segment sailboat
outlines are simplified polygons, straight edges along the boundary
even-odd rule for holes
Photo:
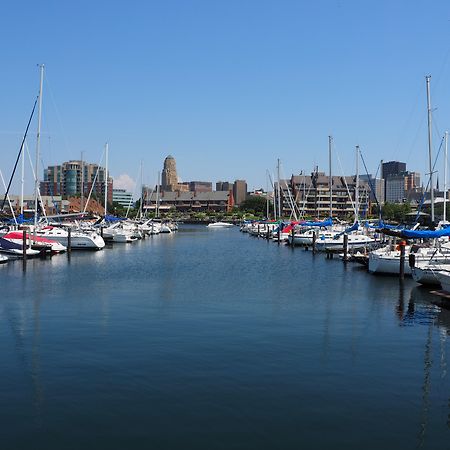
[[[373,251],[369,253],[368,271],[372,273],[400,274],[400,252],[399,247],[392,243],[384,247]],[[428,153],[429,159],[430,181],[431,213],[431,221],[434,223],[435,218],[434,213],[434,193],[433,176],[432,153],[431,130],[431,113],[430,88],[430,76],[426,76],[427,101],[428,123]],[[405,249],[405,255],[412,254],[416,264],[426,262],[436,256],[436,249],[430,246],[426,247],[413,246],[406,244]],[[428,230],[420,231],[422,230],[402,230],[397,233],[398,237],[404,239],[437,239],[444,236],[446,231],[441,229],[432,231]],[[410,265],[405,265],[404,269],[404,273],[409,275],[412,273]],[[385,234],[395,235],[397,234],[384,228],[380,230]]]

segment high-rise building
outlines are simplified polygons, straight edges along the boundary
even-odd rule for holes
[[[212,182],[202,181],[190,181],[189,184],[189,191],[196,192],[212,192]]]
[[[406,163],[395,161],[391,161],[387,162],[383,162],[382,165],[382,171],[381,178],[387,179],[386,178],[392,175],[397,175],[401,173],[406,172]]]
[[[173,192],[178,190],[178,179],[176,167],[176,163],[174,157],[168,154],[164,161],[164,165],[162,173],[161,187],[163,191]]]
[[[133,194],[130,192],[128,192],[124,189],[113,189],[113,201],[126,208],[134,206],[133,205]]]
[[[228,192],[233,189],[233,183],[221,181],[217,181],[219,182],[216,182],[216,191],[228,191]]]
[[[246,198],[247,196],[247,184],[245,180],[235,180],[234,184],[233,185],[233,196],[235,205],[239,206]]]
[[[385,201],[389,203],[399,203],[403,202],[406,198],[405,189],[405,173],[401,173],[399,174],[392,174],[388,176],[385,180]]]
[[[107,179],[108,193],[108,202],[112,202],[113,192],[113,180],[107,174],[106,169],[96,164],[87,163],[83,161],[74,160],[60,164],[62,165],[48,166],[44,171],[44,179],[40,184],[41,195],[46,195],[51,196],[60,195],[64,197],[77,196],[83,194],[86,198],[92,190],[93,195],[100,199],[104,199],[105,187],[105,182]]]

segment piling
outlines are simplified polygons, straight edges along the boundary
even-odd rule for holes
[[[68,240],[67,249],[67,253],[70,254],[71,250],[71,228],[68,228]]]
[[[344,248],[344,263],[348,262],[347,261],[348,255],[348,235],[346,234],[344,234],[343,241],[344,239],[344,244],[343,242]]]
[[[281,238],[280,234],[281,232],[280,228],[280,224],[278,227],[277,233],[278,245],[280,245],[280,236]]]
[[[292,226],[291,233],[291,247],[294,248],[295,244],[294,239],[295,231],[294,226]]]
[[[405,262],[405,248],[406,244],[405,241],[401,241],[399,244],[400,250],[400,265],[399,274],[400,280],[404,280]]]
[[[25,270],[27,259],[27,252],[26,254],[27,248],[27,236],[25,228],[23,231],[22,241],[23,251],[23,267]]]
[[[259,239],[260,235],[260,225],[258,222],[257,232],[257,236]]]
[[[312,243],[312,251],[314,255],[316,252],[316,237],[317,239],[316,231],[313,232]]]

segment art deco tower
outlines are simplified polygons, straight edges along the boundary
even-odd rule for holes
[[[164,163],[164,167],[162,173],[162,180],[161,184],[162,190],[167,191],[174,191],[178,190],[178,179],[175,159],[170,155],[165,158]]]

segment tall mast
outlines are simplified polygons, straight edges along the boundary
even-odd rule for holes
[[[328,136],[329,144],[329,203],[330,211],[329,215],[331,219],[333,214],[332,205],[332,166],[331,168],[332,161],[331,157],[332,147],[332,135]]]
[[[277,180],[278,178],[277,185],[278,203],[278,214],[280,220],[281,218],[281,200],[280,181],[280,161],[281,160],[277,159]]]
[[[105,218],[107,214],[107,208],[108,188],[108,152],[109,148],[108,143],[105,143],[105,191],[104,206],[105,214]]]
[[[359,219],[359,147],[357,144],[356,149],[356,172],[355,191],[355,221],[356,223]]]
[[[35,174],[35,178],[34,207],[35,211],[34,216],[34,224],[35,230],[37,225],[38,203],[39,179],[39,170],[40,148],[40,140],[42,120],[42,100],[43,86],[44,66],[43,64],[39,65],[40,71],[40,86],[39,90],[38,113],[37,140],[36,141],[36,153]]]
[[[266,216],[268,221],[270,218],[270,210],[269,205],[270,207],[269,196],[269,183],[268,176],[268,172],[266,169]]]
[[[143,182],[143,160],[141,160],[141,192],[140,211],[140,217],[142,220],[143,212],[144,195]]]
[[[24,175],[24,158],[25,154],[24,153],[24,143],[22,144],[21,153],[21,187],[20,206],[20,213],[23,217],[23,210],[24,192],[24,184],[25,180]]]
[[[434,189],[433,178],[432,155],[432,139],[431,120],[432,122],[431,111],[430,84],[431,75],[426,76],[427,98],[428,122],[428,145],[429,161],[430,183],[430,190],[431,212],[431,220],[433,223],[435,218],[434,211]]]
[[[159,204],[160,186],[160,173],[158,170],[157,187],[157,192],[156,203],[155,208],[156,218],[159,218]]]
[[[444,164],[444,203],[443,220],[445,223],[446,219],[446,213],[447,193],[447,176],[448,156],[448,131],[446,131],[445,134],[445,143]]]
[[[81,180],[80,187],[81,191],[80,200],[80,211],[84,211],[84,169],[83,150],[81,153]]]

